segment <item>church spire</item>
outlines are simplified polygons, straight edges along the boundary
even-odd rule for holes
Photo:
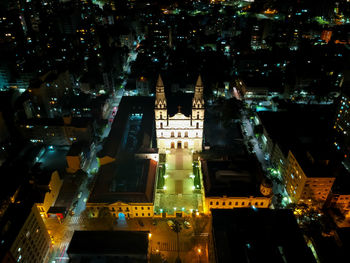
[[[165,108],[167,104],[166,101],[164,89],[164,85],[160,74],[159,74],[156,86],[156,94],[155,107],[158,108]]]
[[[159,87],[163,87],[164,90],[164,85],[160,74],[159,74],[156,86],[158,88]]]
[[[196,87],[203,87],[202,78],[201,80],[201,75],[199,75],[196,83]]]
[[[194,95],[192,105],[195,108],[202,108],[204,107],[203,90],[203,85],[202,80],[200,75],[199,75],[196,83]]]

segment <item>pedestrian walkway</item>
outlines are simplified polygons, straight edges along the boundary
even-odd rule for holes
[[[164,193],[157,194],[155,203],[162,209],[169,214],[173,214],[175,212],[181,212],[190,213],[191,210],[195,211],[201,206],[202,198],[201,194],[194,191],[193,166],[193,155],[191,151],[187,149],[171,149],[169,153],[166,156],[166,172],[165,189]]]

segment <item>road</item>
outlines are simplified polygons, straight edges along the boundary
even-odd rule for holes
[[[261,164],[262,168],[267,176],[270,178],[277,175],[271,175],[269,170],[272,168],[270,161],[264,158],[269,154],[263,150],[259,145],[259,141],[255,136],[253,128],[252,120],[249,120],[245,111],[242,111],[242,129],[244,132],[244,136],[246,137],[246,141],[250,140],[253,145],[253,152],[256,156],[258,160]],[[276,196],[280,194],[283,198],[282,203],[282,206],[284,206],[290,202],[286,201],[290,199],[286,191],[282,182],[282,178],[279,174],[278,179],[281,181],[278,184],[276,180],[273,181],[273,187],[272,189],[274,196],[272,200],[272,208],[281,206],[278,202]]]

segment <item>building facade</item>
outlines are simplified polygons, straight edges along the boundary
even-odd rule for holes
[[[60,177],[58,171],[54,171],[51,176],[51,178],[48,187],[49,192],[46,192],[42,203],[38,203],[36,204],[41,216],[46,217],[47,217],[47,213],[51,206],[53,206],[58,196],[63,183],[63,181]]]
[[[156,87],[155,113],[157,144],[159,149],[159,153],[164,153],[169,149],[173,149],[177,148],[188,149],[198,152],[202,150],[203,133],[204,113],[203,85],[200,75],[198,78],[195,88],[194,96],[192,100],[192,114],[189,116],[185,116],[180,110],[173,116],[169,116],[167,109],[167,101],[165,95],[163,82],[160,76],[159,76]]]
[[[292,201],[296,203],[300,202],[310,204],[314,203],[318,203],[323,204],[326,200],[331,191],[333,184],[335,180],[335,177],[319,177],[310,175],[306,175],[302,168],[295,157],[291,151],[289,151],[288,156],[284,177],[285,187],[288,194]]]
[[[2,236],[2,249],[5,249],[5,256],[0,255],[0,262],[15,262],[38,263],[45,263],[49,260],[48,255],[51,245],[51,241],[48,232],[42,219],[37,209],[36,205],[30,206],[24,206],[21,204],[15,204],[8,210],[6,215],[4,215],[0,224]]]

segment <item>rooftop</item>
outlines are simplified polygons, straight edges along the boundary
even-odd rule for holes
[[[289,111],[273,112],[259,112],[258,114],[263,126],[274,143],[277,143],[285,156],[291,151],[308,177],[314,176],[318,177],[327,176],[334,174],[339,165],[338,153],[334,147],[332,139],[333,137],[332,122],[334,114],[334,107],[328,105],[324,106],[306,105],[290,105]]]
[[[70,257],[73,255],[88,255],[97,254],[102,256],[105,255],[139,255],[147,257],[148,251],[148,232],[144,231],[79,231],[75,231],[69,246],[67,252]]]
[[[203,172],[205,188],[205,196],[228,196],[232,197],[255,196],[263,196],[260,192],[260,182],[262,177],[262,173],[258,164],[255,159],[245,156],[237,157],[233,160],[212,160],[202,161],[203,167]]]
[[[303,261],[304,262],[316,262],[306,244],[302,234],[294,217],[291,210],[282,210],[260,209],[256,210],[250,209],[236,209],[232,210],[212,210],[213,221],[212,222],[213,228],[214,246],[216,257],[216,262],[220,263],[227,262],[248,262],[252,263],[259,262],[282,262],[286,263]]]
[[[155,180],[157,163],[156,161],[149,159],[137,159],[130,157],[126,157],[102,166],[101,166],[99,171],[97,180],[88,201],[90,203],[112,203],[120,201],[127,202],[153,202],[154,180]]]

